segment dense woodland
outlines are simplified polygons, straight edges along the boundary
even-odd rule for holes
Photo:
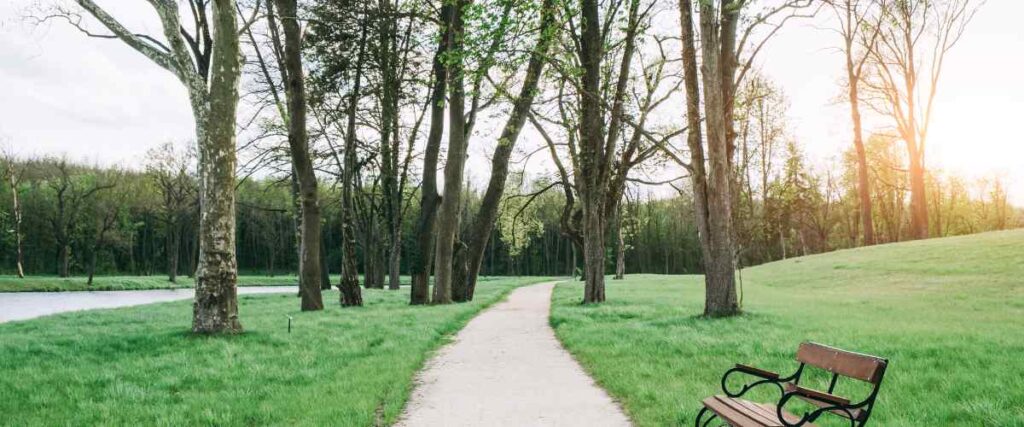
[[[176,76],[187,90],[196,123],[196,140],[162,144],[130,168],[84,166],[62,158],[4,158],[0,261],[5,272],[66,275],[137,274],[196,275],[197,291],[194,331],[240,331],[233,291],[236,273],[300,274],[302,309],[320,309],[326,273],[340,273],[341,306],[362,305],[359,285],[396,288],[408,279],[412,305],[471,300],[478,275],[582,275],[585,304],[604,301],[604,274],[657,273],[706,273],[708,317],[737,314],[736,269],[772,260],[857,246],[1024,226],[1022,211],[1008,204],[1005,183],[996,176],[972,181],[927,167],[926,138],[945,56],[968,28],[979,2],[969,0],[833,1],[490,0],[270,1],[151,1],[164,33],[137,35],[91,0],[77,0],[77,7],[57,7],[39,21],[60,20],[90,35],[118,39]],[[834,27],[821,30],[846,57],[835,64],[848,78],[835,91],[850,108],[849,149],[827,161],[809,159],[802,148],[820,141],[798,141],[791,135],[785,92],[757,68],[763,49],[787,23],[827,14]],[[490,163],[489,175],[479,181],[465,172],[468,159]],[[470,154],[485,150],[484,161]]]
[[[193,275],[197,259],[197,198],[194,165],[183,170],[159,161],[171,143],[153,151],[143,170],[114,169],[72,164],[57,158],[20,161],[5,166],[17,173],[20,209],[24,212],[20,228],[25,275],[125,274],[130,275]],[[856,197],[853,152],[835,169],[815,170],[792,141],[780,145],[764,185],[760,169],[753,167],[741,181],[746,188],[739,202],[741,267],[779,259],[858,246],[861,232]],[[620,214],[610,228],[606,272],[615,274],[618,253],[623,253],[623,273],[700,274],[701,256],[689,195],[658,195],[639,183],[627,189]],[[578,272],[579,264],[570,241],[561,234],[559,220],[565,201],[562,193],[547,191],[527,202],[532,194],[551,184],[543,179],[526,183],[514,178],[515,189],[509,189],[487,247],[481,274],[567,276]],[[240,272],[269,275],[295,274],[298,268],[296,210],[289,176],[246,180],[238,185],[237,250]],[[1024,211],[1007,203],[1005,184],[997,178],[970,181],[936,172],[927,181],[934,205],[933,237],[1024,227]],[[877,191],[875,219],[879,243],[908,240],[906,188],[900,185],[902,156],[896,140],[880,135],[870,138],[872,170],[878,171],[872,182]],[[361,190],[356,229],[359,273],[368,272],[366,286],[380,287],[385,285],[386,248],[375,239],[382,232],[372,220],[381,216],[379,194],[368,188]],[[321,183],[325,259],[324,268],[336,275],[341,266],[339,192],[335,182],[325,181]],[[3,237],[0,241],[2,274],[16,274],[16,241],[10,181],[0,184]],[[418,208],[414,202],[402,219],[402,251],[411,251]],[[463,215],[481,204],[480,189],[470,188]],[[399,270],[403,276],[409,273],[408,261],[404,259]],[[66,272],[61,244],[69,246]],[[405,199],[418,199],[417,189],[410,189]]]

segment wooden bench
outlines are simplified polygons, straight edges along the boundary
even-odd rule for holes
[[[842,350],[816,343],[806,342],[800,345],[795,359],[801,364],[792,375],[783,378],[777,373],[740,364],[729,370],[722,377],[722,389],[725,394],[712,396],[703,400],[703,407],[696,419],[695,426],[702,427],[710,425],[711,421],[717,418],[734,427],[760,427],[795,426],[812,427],[814,421],[824,414],[833,414],[846,418],[853,427],[865,425],[873,408],[888,362],[883,358]],[[850,399],[832,394],[840,376],[870,383],[873,388],[866,399],[852,404]],[[827,392],[800,386],[801,377],[807,366],[822,369],[832,374]],[[773,404],[757,403],[739,398],[746,392],[758,386],[767,384],[775,385],[781,393],[779,401]],[[816,406],[816,410],[797,416],[783,409],[792,398],[797,398]],[[738,392],[729,391],[727,379],[736,372],[751,377],[753,382],[745,383]]]

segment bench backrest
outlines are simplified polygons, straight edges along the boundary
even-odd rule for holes
[[[799,362],[820,368],[837,375],[853,378],[876,385],[881,381],[887,364],[887,360],[877,357],[843,350],[812,342],[805,342],[800,345],[796,358]]]

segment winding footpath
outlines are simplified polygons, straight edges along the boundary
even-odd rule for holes
[[[59,313],[93,309],[122,307],[194,298],[194,289],[175,289],[170,290],[106,291],[42,292],[30,292],[0,293],[0,323],[18,320],[24,320]],[[297,286],[260,286],[256,287],[238,287],[238,295],[291,292],[297,292]]]
[[[428,363],[417,379],[417,384],[398,425],[402,427],[437,426],[560,426],[570,427],[631,426],[630,422],[618,405],[589,377],[557,340],[549,324],[550,302],[554,281],[515,289],[506,300],[485,311],[470,321],[456,336],[453,342],[442,349]]]

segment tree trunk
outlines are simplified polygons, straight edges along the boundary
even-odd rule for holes
[[[464,72],[461,58],[450,63],[450,80],[449,133],[448,154],[444,172],[445,186],[438,214],[435,251],[435,281],[432,302],[436,304],[447,304],[452,302],[451,285],[455,242],[462,210],[461,197],[468,139],[466,133]],[[463,13],[468,0],[457,0],[452,13],[450,42],[452,51],[463,52]]]
[[[399,187],[399,140],[397,136],[397,119],[399,112],[399,104],[400,82],[398,78],[399,54],[396,40],[397,32],[395,27],[396,21],[392,8],[392,0],[378,0],[379,12],[377,58],[380,64],[381,85],[380,94],[380,167],[385,225],[387,240],[387,268],[389,289],[399,289],[401,245],[401,211],[402,197]]]
[[[468,244],[456,259],[456,270],[453,288],[460,288],[465,290],[453,296],[459,301],[472,301],[486,247],[495,225],[509,170],[509,161],[536,94],[548,49],[554,37],[550,28],[554,23],[554,0],[545,0],[541,6],[540,33],[539,38],[531,54],[522,86],[518,95],[513,102],[513,109],[500,136],[492,158],[491,175],[480,206],[468,231]]]
[[[90,253],[88,269],[87,286],[91,287],[93,283],[94,273],[95,275],[95,269],[97,258],[97,252],[98,248],[94,245],[91,249]]]
[[[910,160],[909,169],[909,175],[911,195],[910,212],[911,216],[910,229],[910,234],[913,239],[925,239],[929,237],[928,214],[928,209],[926,197],[925,168],[923,158],[920,148],[912,141],[907,141]]]
[[[298,20],[297,0],[275,0],[280,12],[284,38],[284,63],[287,71],[286,91],[288,106],[288,139],[292,163],[298,183],[301,203],[301,222],[299,272],[300,279],[301,311],[322,310],[320,241],[321,233],[320,211],[317,188],[317,181],[310,156],[306,123],[306,99],[301,52],[301,30]]]
[[[723,47],[734,46],[734,40],[720,41],[718,14],[712,2],[700,2],[700,8],[703,88],[708,142],[708,166],[705,170],[705,160],[700,131],[700,106],[693,18],[693,3],[689,0],[680,0],[681,35],[684,76],[687,98],[688,145],[691,152],[691,178],[698,231],[704,263],[706,296],[705,303],[705,315],[715,317],[735,314],[739,311],[735,287],[733,263],[730,160],[728,111],[732,104],[726,100],[731,91],[724,90],[723,86],[732,84],[733,77],[731,73],[723,75],[722,57],[730,58],[734,53],[723,52]],[[726,28],[732,30],[722,32],[721,37],[728,39],[735,38],[735,26],[726,22]],[[732,20],[723,16],[722,21]]]
[[[18,181],[13,171],[9,171],[8,180],[11,188],[12,198],[12,207],[14,222],[14,230],[16,249],[16,272],[18,278],[24,278],[23,259],[23,237],[21,232],[22,216],[18,187]]]
[[[178,268],[180,248],[180,225],[176,214],[171,214],[174,216],[168,224],[170,229],[168,238],[169,238],[167,253],[168,270],[168,280],[172,283],[177,283],[176,278],[178,274]]]
[[[400,259],[402,243],[401,238],[401,217],[397,215],[397,227],[392,227],[391,232],[392,236],[388,253],[388,288],[391,290],[398,290],[400,287]]]
[[[444,129],[444,116],[448,73],[446,61],[451,35],[450,25],[453,8],[452,2],[443,2],[440,9],[441,35],[433,61],[433,76],[434,80],[431,96],[431,120],[424,154],[421,191],[420,211],[417,223],[416,242],[410,266],[412,281],[410,296],[410,304],[415,305],[428,304],[430,295],[429,280],[432,266],[437,209],[441,199],[437,192],[437,167],[441,141]]]
[[[344,164],[342,175],[341,223],[342,231],[342,264],[340,281],[338,286],[340,293],[339,301],[341,306],[345,307],[362,305],[361,291],[358,281],[354,222],[355,218],[354,189],[355,185],[357,161],[356,150],[356,117],[361,88],[362,64],[365,58],[366,28],[365,20],[361,25],[361,38],[355,73],[355,79],[348,105],[344,152]]]
[[[871,190],[869,180],[866,152],[863,140],[861,116],[859,106],[859,91],[860,73],[853,60],[852,39],[848,38],[845,47],[846,61],[848,80],[848,93],[853,130],[853,139],[857,157],[858,191],[861,220],[863,231],[863,245],[868,246],[875,244],[872,208]]]
[[[620,205],[616,212],[616,267],[613,279],[618,280],[624,279],[625,271],[625,245],[624,236],[622,228],[622,209]]]
[[[61,243],[59,251],[59,271],[58,273],[59,277],[66,278],[70,276],[70,258],[71,250],[70,245],[66,243]]]
[[[320,286],[321,290],[327,290],[331,289],[331,285],[329,269],[329,264],[327,255],[326,240],[322,235],[320,241],[320,271],[321,277]]]
[[[604,128],[604,116],[600,98],[601,88],[601,62],[603,50],[597,0],[581,0],[581,33],[579,54],[582,71],[582,89],[584,93],[580,97],[580,165],[581,171],[577,172],[582,218],[582,225],[585,286],[583,304],[604,302],[604,290],[605,196],[602,190],[607,182]]]
[[[192,330],[196,333],[237,333],[243,330],[238,318],[237,289],[237,262],[235,254],[235,175],[236,160],[235,132],[241,62],[235,4],[234,0],[213,0],[213,20],[215,34],[207,110],[198,114],[204,120],[196,121],[200,156],[201,203],[199,264],[197,268]]]
[[[587,304],[605,302],[605,235],[606,227],[603,203],[588,203],[584,200],[584,207],[583,234],[584,242],[585,286],[583,303]]]

